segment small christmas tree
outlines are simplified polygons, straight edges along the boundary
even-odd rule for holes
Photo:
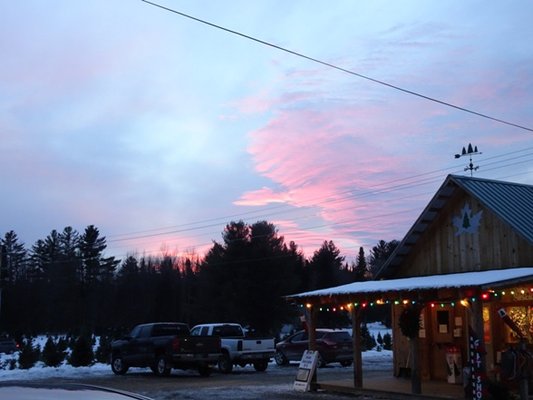
[[[392,337],[389,333],[385,333],[383,337],[383,348],[386,350],[392,350]]]
[[[46,342],[42,352],[42,359],[46,366],[53,367],[57,367],[62,364],[65,358],[65,353],[59,347],[57,342],[53,338],[49,336]]]
[[[89,366],[93,364],[94,360],[94,354],[91,342],[91,338],[83,334],[78,337],[73,346],[71,355],[69,359],[70,364],[75,367],[85,366]]]
[[[23,346],[19,356],[19,369],[30,369],[36,364],[40,357],[40,350],[38,346],[33,346],[33,338],[28,338],[23,342]]]

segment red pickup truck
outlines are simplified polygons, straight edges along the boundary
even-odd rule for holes
[[[197,369],[202,376],[208,376],[211,372],[211,367],[217,364],[221,356],[221,342],[219,337],[197,336],[191,336],[187,324],[172,322],[159,322],[136,325],[128,335],[111,343],[111,367],[113,372],[118,375],[124,375],[130,367],[149,367],[157,376],[168,376],[173,368],[180,369]]]

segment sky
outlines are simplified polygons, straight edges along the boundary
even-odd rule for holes
[[[379,240],[401,240],[448,174],[470,175],[468,157],[453,158],[470,142],[481,152],[473,157],[476,177],[533,184],[533,26],[530,22],[533,4],[526,0],[509,2],[463,1],[317,1],[159,0],[160,5],[341,68],[337,69],[208,25],[138,0],[95,0],[90,2],[27,0],[23,2],[3,2],[0,14],[0,235],[12,230],[27,248],[56,230],[71,226],[80,233],[93,224],[107,240],[107,256],[182,254],[201,256],[216,241],[221,242],[223,229],[228,222],[242,220],[250,224],[264,219],[274,224],[287,243],[294,241],[308,258],[327,240],[333,240],[347,259],[354,258],[362,246],[367,254]],[[366,79],[362,75],[399,88],[527,128],[525,129],[479,116]]]

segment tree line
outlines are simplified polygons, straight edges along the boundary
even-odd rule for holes
[[[71,227],[66,227],[60,232],[53,230],[44,240],[39,240],[28,250],[13,231],[7,232],[1,240],[0,269],[0,333],[7,332],[13,335],[34,335],[40,333],[88,333],[102,335],[125,331],[135,324],[150,321],[180,321],[192,325],[203,322],[225,321],[238,322],[261,334],[276,334],[282,325],[297,319],[298,310],[284,300],[283,296],[368,279],[374,269],[380,266],[397,245],[396,241],[381,241],[373,247],[368,258],[361,247],[355,262],[347,263],[333,241],[326,241],[307,260],[295,242],[286,243],[273,224],[265,221],[248,224],[241,221],[232,221],[223,229],[221,242],[215,241],[203,258],[196,256],[179,257],[171,254],[156,256],[137,256],[133,254],[121,260],[105,255],[106,239],[95,226],[89,225],[81,234]]]

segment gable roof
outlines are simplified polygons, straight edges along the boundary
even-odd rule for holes
[[[445,205],[448,199],[452,197],[456,190],[461,189],[481,203],[486,208],[490,210],[513,228],[515,232],[533,245],[533,185],[529,185],[470,177],[454,175],[448,175],[445,181],[403,239],[389,258],[376,274],[376,279],[385,278],[394,268],[400,264],[437,216],[439,212]]]

